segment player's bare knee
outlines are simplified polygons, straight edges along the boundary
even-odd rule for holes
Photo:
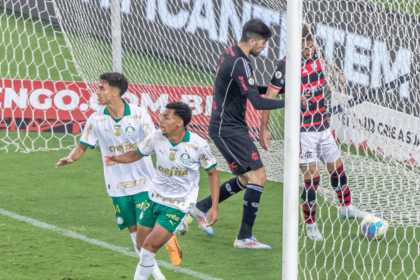
[[[240,174],[242,175],[238,175],[238,179],[242,186],[247,186],[248,184],[248,177],[244,174]]]
[[[247,173],[248,181],[249,184],[256,184],[263,187],[265,183],[266,179],[266,175],[265,170],[264,168],[260,168],[260,169],[253,171]]]

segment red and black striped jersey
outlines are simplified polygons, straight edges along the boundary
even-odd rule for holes
[[[316,131],[322,131],[329,128],[328,118],[325,106],[324,91],[325,80],[324,77],[321,60],[326,60],[322,53],[320,58],[316,53],[311,59],[301,59],[301,96],[309,94],[312,101],[312,104],[301,111],[301,132]],[[285,87],[286,63],[286,57],[278,63],[278,64],[275,72],[270,82],[269,86],[284,93]]]

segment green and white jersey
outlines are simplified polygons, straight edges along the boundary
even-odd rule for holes
[[[153,201],[181,211],[187,213],[195,206],[197,199],[199,188],[198,184],[200,179],[200,165],[207,171],[216,166],[216,161],[212,155],[210,149],[208,142],[194,133],[187,131],[185,136],[181,143],[171,143],[166,136],[163,135],[161,130],[158,130],[146,138],[143,142],[139,144],[137,151],[144,156],[156,154],[156,171],[149,192],[149,198]]]
[[[137,149],[137,145],[156,130],[150,116],[146,110],[134,105],[130,105],[125,102],[125,112],[122,119],[116,120],[111,117],[106,107],[92,114],[88,120],[84,130],[80,139],[80,143],[93,149],[98,141],[104,162],[104,155],[120,155],[128,151]],[[148,157],[130,164],[119,164],[108,167],[104,166],[104,173],[106,186],[108,194],[112,197],[130,196],[141,192],[148,191],[149,187],[154,175],[154,168],[152,160]]]

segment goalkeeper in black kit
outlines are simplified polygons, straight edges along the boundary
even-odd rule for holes
[[[256,249],[271,249],[271,247],[258,241],[252,234],[252,230],[259,206],[261,196],[266,178],[266,173],[257,148],[249,134],[250,133],[245,119],[248,99],[256,110],[272,110],[284,107],[284,100],[272,100],[261,97],[259,88],[255,83],[252,68],[250,64],[249,55],[256,57],[265,49],[266,43],[272,35],[271,29],[260,20],[254,19],[249,21],[244,25],[241,40],[237,45],[227,48],[220,59],[216,72],[211,118],[209,126],[209,134],[214,143],[227,162],[232,173],[235,177],[221,185],[219,203],[223,201],[245,189],[243,204],[243,213],[242,222],[239,233],[234,243],[234,247]],[[198,202],[195,208],[191,211],[191,215],[199,224],[201,229],[209,235],[213,237],[213,229],[207,225],[207,217],[206,212],[212,207],[212,201],[210,196]]]

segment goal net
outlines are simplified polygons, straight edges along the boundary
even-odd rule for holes
[[[116,32],[111,23],[111,0],[67,0],[9,1],[5,0],[0,18],[2,39],[0,49],[7,55],[1,58],[0,100],[1,104],[0,135],[0,150],[28,152],[39,150],[69,148],[75,145],[87,118],[99,107],[95,100],[95,85],[101,73],[113,71],[112,38],[120,31],[122,38],[121,48],[123,71],[131,85],[124,97],[129,102],[148,109],[156,124],[167,102],[180,99],[191,106],[194,115],[190,129],[206,138],[212,103],[212,87],[217,61],[226,48],[238,42],[243,24],[254,17],[260,19],[270,26],[275,34],[259,57],[252,60],[256,82],[260,85],[268,85],[279,61],[286,55],[286,0],[241,1],[237,0],[173,0],[121,1],[121,28]],[[360,232],[360,222],[340,219],[340,204],[330,182],[330,174],[319,160],[321,180],[318,190],[316,219],[325,241],[317,242],[307,239],[303,213],[300,220],[299,273],[301,279],[417,279],[420,275],[420,240],[416,239],[420,232],[419,152],[420,136],[417,65],[420,40],[419,4],[414,1],[348,1],[306,0],[303,6],[303,22],[313,27],[317,54],[324,54],[330,67],[325,69],[325,102],[327,109],[323,114],[328,117],[333,135],[339,148],[351,190],[352,204],[359,209],[371,213],[381,213],[389,219],[390,229],[384,239],[370,241]],[[269,180],[282,182],[284,109],[273,111],[270,120],[271,144],[268,152],[257,144],[261,115],[248,104],[248,124],[265,166]],[[229,171],[227,163],[213,146],[220,170]],[[347,76],[346,88],[342,88],[337,73]]]

